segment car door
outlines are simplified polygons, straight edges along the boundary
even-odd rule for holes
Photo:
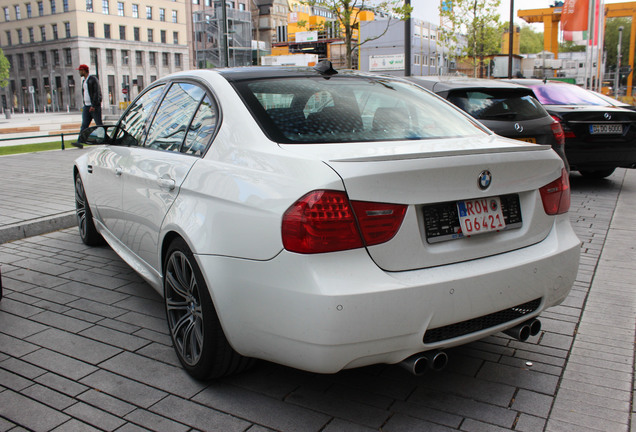
[[[124,197],[123,201],[125,224],[124,243],[147,264],[156,269],[160,267],[158,252],[159,235],[163,219],[177,196],[181,185],[190,169],[203,153],[204,149],[190,138],[186,140],[186,135],[195,134],[193,128],[202,126],[196,124],[196,114],[203,105],[217,107],[199,84],[188,82],[173,82],[169,88],[159,106],[150,125],[143,146],[131,148],[130,159],[130,166],[126,173]]]
[[[88,171],[90,175],[90,181],[99,186],[100,193],[91,198],[91,205],[96,216],[115,237],[121,240],[124,231],[123,210],[123,198],[124,180],[121,175],[130,165],[130,150],[138,145],[142,138],[145,124],[164,90],[166,85],[161,85],[153,88],[140,96],[122,117],[118,126],[119,133],[115,136],[113,145],[107,145],[89,162]]]

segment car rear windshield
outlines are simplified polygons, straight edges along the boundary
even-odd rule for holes
[[[531,87],[540,102],[545,105],[584,105],[611,106],[610,103],[588,91],[574,85],[564,84],[546,84],[544,85],[536,85]]]
[[[432,94],[409,83],[389,79],[344,75],[346,76],[269,78],[241,81],[233,83],[264,132],[273,141],[284,143],[318,143],[383,141],[390,140],[412,140],[468,136],[486,133],[481,127],[449,104]]]
[[[473,89],[469,90],[457,90],[449,93],[448,100],[475,118],[481,120],[507,120],[514,121],[531,120],[549,116],[548,114],[538,101],[527,91],[520,92],[515,90],[493,89]]]

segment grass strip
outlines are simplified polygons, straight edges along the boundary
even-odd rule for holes
[[[0,156],[24,153],[53,150],[61,150],[61,141],[57,141],[55,142],[41,143],[4,146],[0,147]],[[71,140],[65,140],[65,146],[67,149],[70,145]]]

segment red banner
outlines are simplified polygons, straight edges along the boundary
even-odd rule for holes
[[[582,31],[587,30],[588,24],[588,11],[589,7],[588,0],[565,0],[562,10],[561,21],[561,27],[563,31]]]

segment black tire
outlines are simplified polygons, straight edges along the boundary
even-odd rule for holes
[[[191,251],[183,239],[177,238],[169,245],[164,264],[164,300],[168,325],[175,351],[185,370],[197,380],[206,380],[236,374],[252,366],[256,360],[239,355],[231,346],[225,336],[201,272]]]
[[[609,168],[611,169],[597,170],[581,170],[579,171],[584,177],[594,179],[600,179],[608,177],[615,172],[615,168]]]
[[[80,237],[84,244],[91,246],[95,246],[103,244],[104,240],[95,227],[91,210],[87,200],[82,180],[78,174],[75,179],[75,193],[76,213]]]

